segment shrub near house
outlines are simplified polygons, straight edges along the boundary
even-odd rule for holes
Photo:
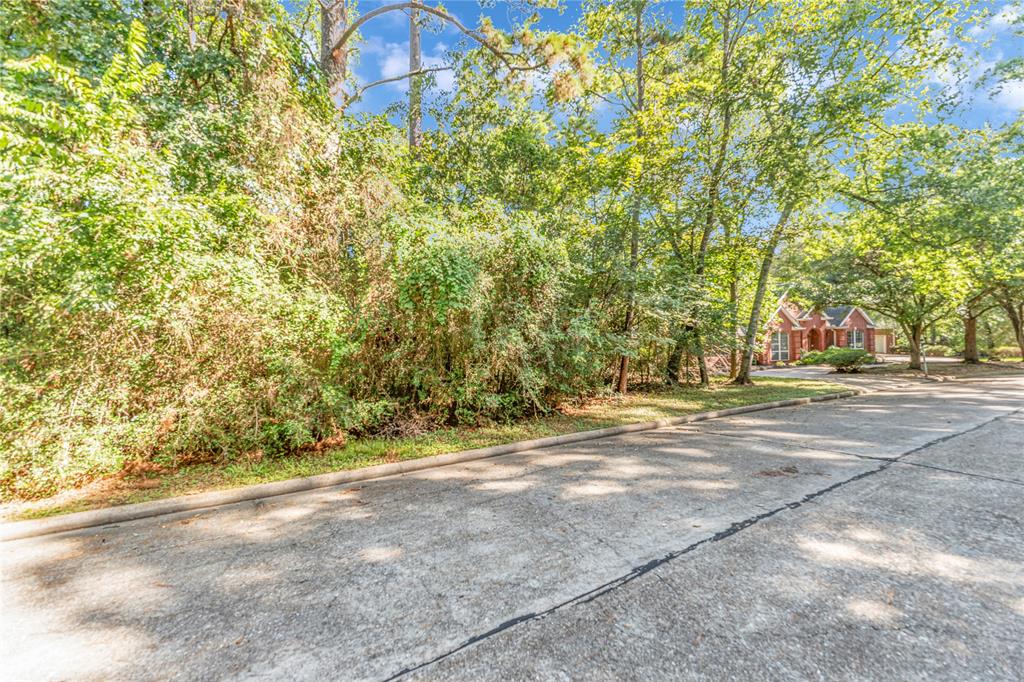
[[[803,365],[811,365],[826,364],[832,366],[837,372],[844,373],[858,372],[860,367],[865,364],[873,363],[875,360],[874,356],[861,349],[841,348],[833,346],[823,351],[808,351],[797,363]]]

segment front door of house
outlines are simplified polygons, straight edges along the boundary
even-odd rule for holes
[[[821,335],[818,329],[811,329],[808,336],[809,342],[809,350],[823,350],[821,342]]]

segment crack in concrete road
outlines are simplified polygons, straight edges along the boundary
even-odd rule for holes
[[[1015,479],[1008,479],[981,474],[952,469],[916,462],[901,462],[894,462],[904,466],[910,466],[923,468],[959,475],[976,478],[1018,486],[1024,486],[1024,481],[1020,481]]]
[[[887,470],[894,464],[917,464],[900,461],[906,457],[948,441],[980,430],[1001,419],[1024,413],[1024,407],[1010,412],[996,416],[965,430],[941,436],[891,458],[881,458],[843,453],[853,457],[880,461],[879,466],[807,494],[795,501],[784,504],[764,512],[733,523],[726,529],[632,569],[627,573],[541,611],[528,613],[515,617],[471,638],[427,661],[403,669],[386,678],[383,682],[390,682],[433,665],[479,643],[524,623],[541,619],[566,607],[587,604],[625,585],[678,558],[691,553],[704,546],[721,541],[785,511],[798,509],[808,503],[848,485]],[[992,478],[982,475],[975,475],[982,478]],[[926,468],[939,468],[920,465]]]

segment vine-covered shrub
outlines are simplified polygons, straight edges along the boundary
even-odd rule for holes
[[[480,215],[393,224],[387,229],[396,239],[386,255],[388,278],[375,283],[374,296],[352,356],[352,393],[359,396],[386,395],[392,400],[395,420],[416,413],[434,423],[475,423],[481,419],[508,419],[530,412],[545,411],[560,397],[592,391],[601,379],[602,366],[590,358],[601,351],[601,335],[586,317],[565,306],[562,284],[570,267],[564,247],[532,226],[483,209]]]
[[[575,305],[566,285],[574,273],[565,245],[522,215],[483,202],[469,208],[430,208],[405,197],[394,181],[403,162],[388,128],[371,123],[336,133],[333,120],[295,101],[292,89],[273,86],[290,75],[273,63],[252,91],[239,92],[239,114],[229,121],[217,108],[182,109],[173,118],[140,109],[139,93],[156,102],[168,94],[162,68],[147,61],[144,30],[135,23],[121,52],[98,78],[41,57],[8,64],[1,76],[0,146],[4,149],[0,189],[0,496],[42,497],[141,460],[158,465],[280,456],[348,432],[402,433],[407,428],[497,420],[548,410],[560,399],[595,391],[614,345],[594,314]],[[267,118],[278,121],[278,129],[252,123]],[[231,144],[222,144],[225,127],[231,127]]]

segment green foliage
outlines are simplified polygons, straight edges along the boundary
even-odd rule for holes
[[[958,355],[958,351],[950,346],[939,344],[928,344],[925,348],[927,355],[938,357],[954,357]]]
[[[1019,347],[1013,346],[1000,346],[992,349],[988,352],[988,356],[995,359],[1021,358],[1021,351]]]
[[[803,353],[797,363],[801,365],[811,365],[824,364],[822,357],[824,351],[810,351]]]
[[[855,349],[832,346],[823,351],[810,351],[802,355],[798,363],[802,365],[817,365],[824,364],[832,366],[837,372],[844,373],[857,372],[862,365],[876,362],[875,358],[869,353],[861,349]]]
[[[4,496],[38,497],[142,461],[148,465],[282,460],[345,434],[403,436],[446,426],[509,422],[605,391],[621,366],[631,382],[675,380],[698,363],[744,349],[736,331],[770,299],[771,257],[781,242],[815,233],[807,254],[857,276],[836,284],[872,303],[906,302],[918,323],[951,314],[973,290],[996,291],[1012,312],[1021,286],[1017,160],[1020,134],[992,135],[957,157],[961,137],[940,125],[900,129],[891,141],[872,137],[892,108],[949,55],[943,31],[955,22],[956,8],[937,1],[761,3],[745,9],[719,1],[682,9],[646,2],[588,2],[574,33],[541,32],[532,17],[506,34],[483,21],[473,39],[487,42],[451,56],[458,87],[426,101],[438,125],[412,153],[389,117],[335,111],[309,45],[316,43],[317,7],[256,0],[233,4],[54,0],[0,5],[0,276],[0,490]],[[883,194],[906,190],[903,201],[823,220],[839,184],[836,165]],[[953,185],[962,201],[939,203],[933,196]],[[997,221],[969,206],[999,206]],[[925,166],[929,184],[914,180]]]

